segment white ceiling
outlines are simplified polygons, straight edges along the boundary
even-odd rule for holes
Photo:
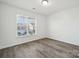
[[[48,6],[42,6],[41,4],[41,0],[0,0],[1,1],[9,4],[12,5],[22,8],[35,12],[40,13],[44,15],[48,15],[55,12],[65,9],[77,6],[79,6],[79,0],[49,0],[49,2]],[[36,8],[34,11],[33,8]]]

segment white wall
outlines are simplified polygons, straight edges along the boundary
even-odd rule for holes
[[[44,27],[45,23],[45,17],[42,15],[30,12],[29,11],[14,7],[3,3],[0,3],[0,49],[12,46],[23,43],[35,40],[42,38],[46,37],[45,36],[45,31],[44,33],[45,30],[44,29],[45,25]],[[37,20],[37,35],[29,37],[21,38],[17,38],[16,35],[16,18],[17,20],[16,16],[17,14],[21,14],[25,16],[35,17]]]
[[[76,8],[73,8],[65,10],[55,13],[48,17],[47,22],[48,27],[47,32],[47,37],[58,40],[62,41],[73,44],[78,45],[79,45],[79,7],[74,7]]]

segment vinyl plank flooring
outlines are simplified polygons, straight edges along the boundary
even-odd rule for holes
[[[74,45],[67,43],[55,40],[47,38],[43,39],[42,39],[27,43],[26,43],[19,45],[4,49],[0,50],[0,58],[79,58],[79,46]]]

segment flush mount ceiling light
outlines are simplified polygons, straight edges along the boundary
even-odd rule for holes
[[[48,4],[48,0],[42,0],[42,2],[41,2],[43,6],[47,6]]]

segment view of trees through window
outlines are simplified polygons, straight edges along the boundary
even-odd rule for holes
[[[35,35],[36,29],[36,27],[35,18],[28,17],[22,16],[18,16],[17,19],[17,36],[22,36],[22,37],[31,35]]]

